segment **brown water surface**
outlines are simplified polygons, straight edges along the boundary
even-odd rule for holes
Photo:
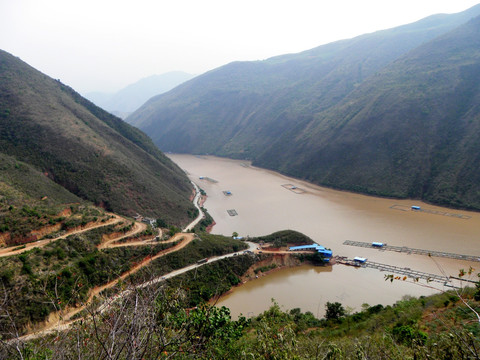
[[[250,162],[213,157],[170,154],[171,159],[187,172],[192,180],[205,190],[208,196],[205,206],[216,222],[212,232],[229,236],[235,231],[242,236],[258,236],[285,229],[297,230],[307,235],[319,244],[332,249],[335,255],[366,257],[370,260],[437,274],[444,272],[456,276],[460,268],[468,269],[470,265],[480,269],[480,264],[456,260],[383,251],[342,245],[345,240],[386,243],[393,245],[480,256],[480,214],[443,208],[423,203],[417,200],[402,200],[378,198],[323,188],[270,171],[250,166]],[[398,281],[392,283],[384,281],[384,273],[371,269],[359,269],[338,265],[324,269],[310,266],[281,270],[242,285],[221,299],[218,304],[228,306],[234,315],[242,314],[257,314],[269,307],[272,298],[287,309],[298,307],[322,317],[325,301],[338,301],[347,306],[359,309],[362,303],[390,305],[405,295],[426,295],[442,289],[442,284],[420,282],[416,284]],[[467,219],[409,210],[413,204],[429,210],[464,215]],[[231,217],[226,210],[235,210],[239,215]],[[226,196],[222,191],[230,191],[232,195]],[[297,187],[293,190],[287,184]]]

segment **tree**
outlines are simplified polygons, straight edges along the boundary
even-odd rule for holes
[[[345,315],[345,310],[341,303],[337,302],[333,303],[329,302],[327,302],[325,306],[326,306],[326,311],[325,318],[328,320],[338,321],[341,317]]]
[[[237,232],[233,232],[232,234],[232,238],[234,238],[238,237],[239,234]]]

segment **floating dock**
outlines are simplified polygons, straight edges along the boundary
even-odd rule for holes
[[[371,243],[355,241],[346,240],[342,245],[347,245],[368,248],[372,248],[380,250],[391,251],[402,253],[423,255],[435,257],[441,257],[467,261],[480,262],[480,256],[458,254],[445,252],[428,250],[412,248],[404,246],[393,246],[382,243]],[[382,244],[382,246],[374,245],[375,244]]]
[[[302,189],[292,184],[283,184],[281,186],[288,190],[289,190],[297,194],[300,194],[305,193],[305,190]]]
[[[411,211],[420,212],[437,215],[447,216],[467,220],[471,218],[471,216],[462,214],[455,213],[451,213],[437,210],[421,208],[420,206],[411,206],[411,207],[404,205],[400,205],[396,204],[389,207],[391,208],[391,209],[403,211]]]
[[[218,183],[218,181],[209,177],[204,176],[200,176],[199,178],[200,180],[204,180],[208,181],[212,183]]]
[[[411,269],[407,267],[402,267],[386,264],[368,261],[361,263],[353,259],[349,259],[345,257],[336,257],[336,263],[358,267],[367,268],[372,268],[381,271],[406,277],[403,279],[397,279],[400,280],[406,280],[406,278],[409,278],[417,281],[421,279],[430,282],[437,282],[449,287],[458,287],[451,284],[449,279],[462,280],[460,281],[474,282],[467,279],[462,279],[454,277],[448,277],[441,275],[423,272]]]

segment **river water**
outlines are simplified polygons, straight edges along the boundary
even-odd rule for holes
[[[206,156],[169,154],[170,158],[180,166],[198,186],[206,191],[208,198],[204,206],[216,221],[212,232],[229,236],[235,231],[241,236],[252,236],[265,235],[279,230],[290,229],[302,232],[318,243],[333,250],[334,255],[366,257],[370,260],[432,273],[457,276],[460,268],[467,269],[471,266],[480,270],[480,263],[384,251],[343,245],[344,240],[387,243],[392,245],[480,256],[480,213],[448,209],[422,203],[421,201],[378,198],[324,188],[281,175],[275,172],[253,167],[249,162]],[[298,307],[305,311],[310,311],[319,317],[323,316],[326,302],[338,301],[355,310],[360,310],[362,303],[389,305],[406,295],[421,296],[448,289],[439,283],[420,281],[416,283],[408,281],[384,281],[385,274],[375,269],[355,268],[342,265],[323,267],[306,266],[279,270],[267,276],[261,277],[236,288],[230,293],[220,298],[217,305],[224,305],[230,308],[234,317],[241,313],[245,315],[256,315],[268,308],[274,298],[285,310]],[[414,204],[432,212],[418,212],[409,210]],[[459,215],[464,218],[434,214],[434,211]],[[231,217],[226,210],[235,210],[237,215]],[[232,195],[224,195],[227,190]]]

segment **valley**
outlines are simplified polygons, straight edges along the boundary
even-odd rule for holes
[[[249,61],[234,61],[195,76],[178,70],[152,76],[138,61],[147,54],[123,47],[133,38],[111,32],[107,44],[121,39],[120,54],[110,59],[94,54],[79,67],[64,60],[78,49],[76,60],[94,43],[90,38],[82,47],[82,30],[56,48],[54,55],[39,46],[46,62],[58,57],[62,62],[54,74],[73,69],[86,80],[93,80],[95,67],[105,62],[119,83],[132,84],[115,93],[92,92],[87,100],[69,85],[34,68],[15,55],[0,49],[0,359],[37,360],[70,359],[356,359],[480,359],[480,239],[480,7],[480,3],[461,12],[432,15],[408,24],[329,43],[306,50]],[[171,36],[179,31],[200,41],[202,26],[191,32],[187,24],[154,34],[143,34],[135,40],[152,51],[166,40],[182,48]],[[167,11],[135,27],[137,5],[132,3],[127,23],[114,15],[124,29],[145,31],[171,17]],[[184,59],[195,63],[215,49],[198,48]],[[43,14],[42,20],[60,35],[68,28]],[[101,5],[88,13],[107,25]],[[125,81],[130,70],[143,75],[139,82]],[[161,57],[148,56],[152,66],[174,55],[165,53]],[[66,3],[55,16],[66,21]],[[225,23],[209,35],[222,35]],[[9,22],[12,34],[21,27]],[[122,69],[121,64],[128,57],[130,64]],[[30,36],[41,47],[44,41]],[[175,59],[175,66],[188,64]],[[77,12],[90,5],[81,3]]]
[[[378,196],[421,199],[437,205],[470,210],[480,210],[480,173],[477,166],[479,149],[479,90],[476,80],[480,73],[480,5],[460,13],[431,16],[410,24],[334,42],[297,53],[278,56],[259,61],[238,61],[219,67],[150,100],[125,120],[147,133],[161,150],[177,153],[206,154],[252,161],[253,165],[331,188]]]

